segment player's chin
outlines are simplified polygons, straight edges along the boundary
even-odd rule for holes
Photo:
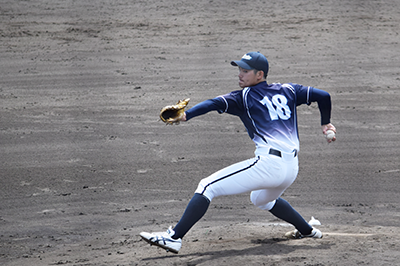
[[[239,87],[244,88],[246,87],[244,83],[244,82],[239,81],[238,83]]]

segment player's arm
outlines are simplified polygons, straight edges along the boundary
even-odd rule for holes
[[[319,89],[313,88],[311,88],[310,99],[311,102],[317,102],[321,117],[321,125],[325,125],[330,123],[331,113],[331,98],[329,93],[325,91]]]
[[[321,128],[322,132],[326,137],[327,135],[327,131],[332,130],[336,135],[336,129],[330,121],[331,115],[331,98],[329,93],[320,89],[312,88],[311,96],[311,101],[317,101],[321,116]],[[334,137],[330,138],[327,137],[327,142],[329,143],[336,140],[336,136],[334,135],[332,136]]]
[[[180,121],[188,121],[188,120],[197,116],[203,115],[211,111],[217,111],[221,113],[222,111],[226,109],[226,104],[224,100],[220,97],[217,97],[217,98],[206,100],[202,102],[197,104],[191,108],[185,111],[184,118]]]
[[[326,135],[328,130],[333,130],[336,134],[336,129],[330,120],[331,118],[331,109],[332,107],[330,94],[325,91],[311,87],[305,87],[298,84],[297,90],[298,94],[297,101],[297,105],[305,103],[309,105],[313,102],[317,102],[321,117],[321,128],[324,135]],[[327,139],[328,143],[336,140],[336,136],[331,139]]]

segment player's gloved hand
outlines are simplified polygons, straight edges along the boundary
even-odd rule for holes
[[[167,124],[171,125],[174,124],[179,124],[180,121],[186,121],[185,107],[186,107],[190,100],[190,98],[186,98],[188,99],[178,101],[178,103],[174,105],[165,106],[160,112],[160,116],[161,120]]]
[[[186,121],[186,113],[184,112],[180,114],[180,115],[173,118],[172,117],[170,118],[166,121],[164,122],[168,125],[172,125],[174,124],[178,125],[181,121]]]
[[[336,129],[334,125],[330,123],[321,126],[322,132],[326,137],[328,143],[330,143],[334,141],[336,141]],[[333,136],[328,130],[330,130],[334,132]]]

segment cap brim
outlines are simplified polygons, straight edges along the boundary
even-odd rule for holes
[[[234,66],[238,66],[244,69],[250,70],[254,68],[251,67],[246,63],[240,60],[236,60],[238,61],[231,61],[231,65]]]

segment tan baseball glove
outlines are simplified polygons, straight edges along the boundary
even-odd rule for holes
[[[186,107],[190,100],[190,98],[188,98],[184,100],[179,100],[177,104],[173,105],[165,106],[160,112],[160,116],[161,120],[167,124],[179,124],[183,116],[185,111],[185,107]]]

